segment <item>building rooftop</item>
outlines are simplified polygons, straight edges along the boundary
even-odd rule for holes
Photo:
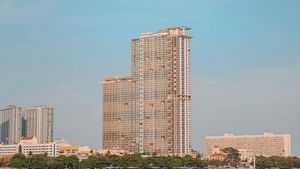
[[[191,30],[191,28],[190,27],[182,26],[173,26],[175,27],[171,27],[159,30],[158,32],[144,32],[140,34],[140,37],[148,37],[152,35],[154,36],[166,34],[177,35],[185,35],[185,30]],[[132,39],[135,40],[137,39]]]
[[[222,136],[206,136],[206,139],[215,138],[235,138],[250,137],[266,137],[281,136],[289,136],[291,135],[287,133],[285,134],[276,134],[269,132],[264,132],[263,134],[259,135],[239,135],[227,134],[227,133]]]
[[[35,137],[31,136],[33,137],[24,137],[20,140],[31,140]]]
[[[172,30],[176,29],[185,30],[191,30],[191,28],[190,27],[182,26],[174,26],[176,27],[170,27],[165,29],[168,30]]]

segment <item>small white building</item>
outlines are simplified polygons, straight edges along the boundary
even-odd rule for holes
[[[53,142],[44,144],[40,144],[36,143],[38,142],[36,137],[25,137],[21,139],[21,141],[17,144],[9,145],[5,145],[1,144],[0,147],[0,156],[11,155],[13,155],[17,153],[22,153],[26,155],[30,154],[28,153],[37,154],[43,154],[47,153],[49,156],[54,157],[58,156],[59,154],[59,149],[60,145]]]

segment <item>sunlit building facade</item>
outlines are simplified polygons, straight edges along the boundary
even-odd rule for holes
[[[106,78],[104,82],[102,83],[103,87],[103,141],[103,149],[130,150],[136,152],[138,151],[137,142],[136,138],[138,133],[137,116],[134,109],[134,100],[132,99],[134,94],[134,88],[131,77],[125,76],[120,77],[116,77]]]
[[[284,157],[291,156],[291,136],[288,134],[284,134],[280,135],[271,133],[265,133],[262,135],[245,135],[237,136],[230,134],[226,134],[223,136],[207,136],[205,140],[207,154],[209,155],[213,153],[214,147],[218,146],[221,150],[227,147],[233,147],[233,148],[242,150],[245,152],[250,152],[254,154],[255,155],[260,156],[260,155],[268,157],[273,156],[282,156]]]
[[[131,43],[132,47],[131,61],[131,77],[125,80],[115,79],[106,79],[103,83],[103,110],[104,114],[103,139],[103,148],[108,149],[113,147],[109,146],[113,141],[116,147],[132,152],[155,152],[164,155],[178,155],[183,156],[191,153],[191,93],[190,64],[191,36],[187,35],[184,31],[191,29],[187,27],[171,27],[154,33],[150,32],[142,33],[139,38],[133,39]],[[123,136],[116,136],[116,139],[108,138],[108,130],[112,133],[123,130],[119,130],[117,125],[128,123],[124,126],[130,126],[131,130]],[[121,93],[116,91],[115,86],[127,86],[126,91],[122,90]],[[118,114],[131,114],[124,119],[118,116]],[[112,117],[113,121],[118,123],[109,123],[108,116]],[[126,102],[124,98],[119,95],[125,95],[128,99]],[[115,100],[109,100],[106,98],[112,98]],[[113,124],[114,128],[108,127]]]

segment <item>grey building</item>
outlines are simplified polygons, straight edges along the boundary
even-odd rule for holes
[[[1,143],[6,144],[15,144],[19,142],[20,141],[21,133],[21,107],[14,105],[10,105],[6,107],[1,109],[0,112],[0,139]]]
[[[37,139],[38,143],[42,144],[43,143],[48,143],[52,141],[53,141],[53,118],[54,110],[55,109],[44,106],[38,106],[25,110],[22,114],[22,136],[25,137],[30,137],[35,136]]]

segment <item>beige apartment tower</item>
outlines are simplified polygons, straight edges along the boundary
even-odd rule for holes
[[[291,156],[291,136],[288,134],[284,134],[280,135],[271,133],[265,133],[262,135],[247,135],[235,136],[231,134],[226,134],[223,136],[207,136],[205,140],[207,155],[213,154],[212,153],[214,147],[218,147],[221,149],[228,147],[232,147],[238,149],[242,149],[250,151],[254,154],[258,156],[262,155],[267,157],[274,156],[282,156],[284,157]]]
[[[27,137],[36,137],[39,144],[48,143],[52,141],[53,141],[53,117],[54,109],[46,106],[37,106],[32,108],[28,109],[22,113],[22,136]]]
[[[103,86],[103,143],[103,149],[109,149],[126,150],[134,152],[138,151],[136,138],[138,133],[137,116],[134,112],[134,100],[132,99],[134,94],[134,88],[131,77],[125,76],[121,77],[115,77],[107,78],[102,82]]]
[[[131,57],[131,77],[114,77],[105,79],[103,83],[103,115],[104,119],[103,132],[103,149],[119,148],[132,152],[154,152],[163,155],[178,155],[183,156],[191,153],[191,91],[190,68],[190,49],[191,37],[184,32],[191,29],[187,27],[180,26],[164,29],[154,33],[150,32],[142,33],[140,37],[132,40]]]
[[[14,105],[10,105],[0,110],[0,134],[1,144],[15,144],[19,142],[20,141],[21,133],[21,124],[20,126],[21,118],[21,107]]]

